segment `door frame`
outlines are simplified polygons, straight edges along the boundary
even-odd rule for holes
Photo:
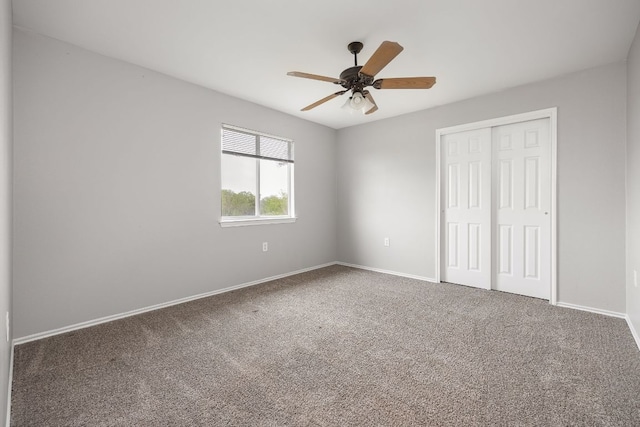
[[[441,272],[442,244],[441,228],[442,226],[441,209],[441,169],[442,159],[441,140],[444,135],[483,128],[488,128],[528,121],[548,118],[550,122],[550,145],[551,179],[551,249],[551,275],[550,304],[557,305],[557,217],[557,107],[518,114],[438,129],[435,134],[436,148],[436,174],[435,178],[436,186],[435,196],[436,216],[436,253],[435,281],[440,284]]]

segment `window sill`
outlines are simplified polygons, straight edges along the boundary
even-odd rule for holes
[[[258,225],[275,224],[292,223],[296,222],[297,218],[295,217],[287,217],[285,218],[263,218],[241,219],[225,219],[219,221],[220,226],[225,228],[230,227],[251,226]]]

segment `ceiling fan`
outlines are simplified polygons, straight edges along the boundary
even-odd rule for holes
[[[335,78],[294,71],[286,73],[290,76],[319,80],[341,85],[345,90],[334,93],[301,109],[301,111],[308,111],[336,97],[351,91],[351,95],[343,107],[353,110],[360,110],[365,114],[370,114],[379,110],[370,92],[366,88],[371,86],[376,89],[430,89],[436,82],[436,77],[413,77],[387,78],[374,80],[375,75],[393,60],[404,48],[396,42],[384,41],[378,48],[364,66],[359,66],[357,60],[357,54],[362,50],[363,44],[359,42],[353,42],[348,45],[348,49],[354,56],[354,66],[346,69],[341,73],[339,78]]]

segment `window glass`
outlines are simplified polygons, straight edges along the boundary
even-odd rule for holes
[[[271,216],[288,215],[289,211],[289,190],[288,185],[289,181],[288,177],[289,173],[289,163],[270,160],[260,160],[260,211],[262,215]]]
[[[222,154],[222,216],[256,216],[255,202],[257,190],[256,186],[257,182],[256,177],[256,162],[254,158],[238,156],[229,154]]]

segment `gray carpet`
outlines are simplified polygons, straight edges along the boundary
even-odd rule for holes
[[[11,426],[215,426],[238,425],[262,426],[491,425],[595,425],[640,426],[640,354],[624,320],[557,307],[536,299],[445,284],[434,284],[339,266],[334,266],[18,346],[15,355]]]

